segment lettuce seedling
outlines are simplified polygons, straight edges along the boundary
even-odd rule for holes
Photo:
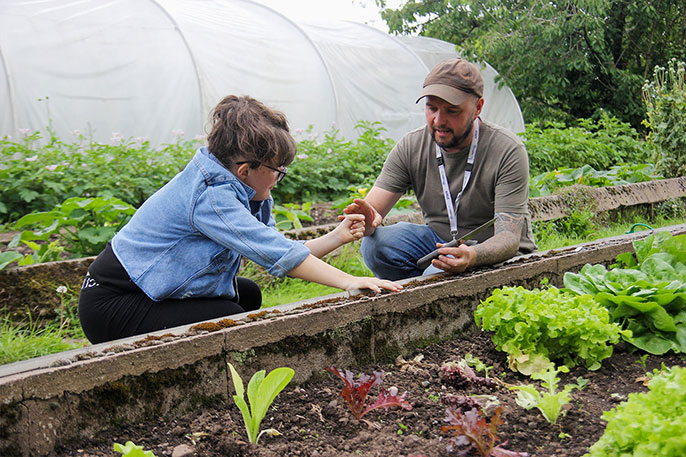
[[[472,385],[476,386],[495,387],[497,383],[492,379],[478,376],[465,359],[461,359],[456,362],[446,362],[441,368],[442,372],[441,379],[444,384],[447,384],[457,389],[465,388]]]
[[[411,410],[412,406],[405,400],[406,392],[399,396],[397,394],[397,388],[393,387],[389,390],[381,389],[377,399],[374,403],[365,407],[366,400],[370,390],[373,386],[382,384],[383,371],[378,372],[374,372],[372,376],[362,373],[358,376],[358,380],[354,379],[353,373],[348,370],[341,370],[333,366],[326,368],[326,370],[338,376],[345,384],[340,394],[346,401],[352,413],[357,420],[362,420],[362,417],[372,410],[379,408],[383,408],[387,411],[390,406],[399,406],[404,409]]]
[[[496,408],[494,415],[488,420],[479,409],[474,408],[464,413],[453,407],[449,407],[446,412],[447,417],[443,420],[451,425],[441,426],[444,433],[452,432],[454,436],[450,440],[446,450],[451,453],[456,447],[465,448],[460,451],[460,455],[465,455],[472,448],[482,457],[526,457],[529,453],[510,451],[503,448],[506,442],[501,445],[495,445],[498,440],[496,433],[498,426],[504,422],[500,417],[502,407]]]
[[[118,443],[114,443],[114,451],[121,453],[123,457],[156,457],[152,451],[143,451],[143,446],[139,446],[135,444],[131,441],[127,441],[124,446]]]
[[[582,389],[588,381],[583,378],[579,377],[576,384],[566,384],[562,391],[557,391],[558,384],[560,380],[557,376],[557,372],[570,372],[566,366],[560,366],[558,369],[553,366],[540,373],[535,373],[530,377],[542,381],[541,385],[548,390],[541,393],[533,385],[511,386],[510,389],[518,391],[516,403],[527,410],[534,407],[538,408],[547,421],[552,424],[555,424],[561,412],[563,406],[570,402],[570,394],[573,389]]]
[[[294,375],[294,370],[287,367],[274,368],[265,378],[265,370],[260,370],[253,375],[248,384],[247,393],[250,408],[243,397],[245,392],[242,380],[232,364],[228,362],[236,394],[232,397],[242,414],[250,443],[256,444],[263,433],[278,434],[276,430],[270,429],[259,432],[261,422],[265,416],[268,409],[276,397],[286,386]]]

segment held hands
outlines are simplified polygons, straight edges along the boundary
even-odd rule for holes
[[[376,209],[365,200],[361,199],[354,199],[353,203],[347,206],[343,211],[346,215],[359,214],[363,215],[365,226],[363,236],[370,236],[382,223],[383,218],[376,210]],[[339,216],[339,220],[343,220],[344,216]]]
[[[443,244],[441,243],[437,243],[437,247],[439,248],[439,257],[432,261],[432,265],[447,272],[454,273],[460,273],[473,266],[476,264],[477,257],[477,253],[474,247],[467,245],[463,243],[456,247],[450,247],[442,248]]]
[[[361,214],[347,214],[348,215],[338,217],[341,222],[332,232],[337,237],[341,245],[360,239],[363,237],[365,229],[365,216]]]

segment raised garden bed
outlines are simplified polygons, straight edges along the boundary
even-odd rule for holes
[[[497,351],[486,334],[454,339],[420,349],[392,364],[375,364],[349,368],[356,373],[385,370],[383,387],[396,386],[400,393],[407,391],[406,399],[412,404],[412,411],[395,408],[372,411],[365,417],[372,425],[354,420],[339,392],[342,386],[340,380],[322,370],[312,381],[298,385],[291,383],[276,399],[262,424],[262,428],[276,428],[283,436],[263,436],[257,445],[248,444],[240,413],[234,404],[205,408],[198,412],[165,419],[160,417],[108,429],[86,440],[75,440],[57,450],[56,456],[74,456],[111,457],[113,442],[132,441],[159,456],[173,455],[222,456],[256,456],[265,457],[298,456],[444,456],[457,455],[446,450],[451,435],[441,431],[447,409],[441,399],[453,394],[494,396],[503,408],[504,424],[498,427],[498,436],[507,449],[541,457],[580,457],[604,432],[605,424],[601,419],[602,412],[617,406],[629,393],[645,391],[645,373],[661,366],[686,365],[685,359],[674,356],[650,356],[642,362],[639,354],[626,352],[621,347],[593,373],[580,366],[561,377],[563,386],[581,376],[589,381],[583,390],[575,390],[563,416],[553,426],[535,409],[526,411],[515,403],[515,393],[501,385],[492,388],[468,385],[458,389],[441,381],[442,363],[462,359],[468,352],[493,368],[488,374],[510,384],[532,383],[527,377],[509,371],[504,353]],[[376,386],[369,395],[375,398],[378,392]]]

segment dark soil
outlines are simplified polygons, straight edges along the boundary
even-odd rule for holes
[[[440,366],[446,362],[459,360],[469,353],[493,368],[489,374],[508,384],[530,383],[530,379],[507,370],[505,354],[496,350],[487,335],[461,338],[424,348],[405,360],[399,358],[395,364],[360,367],[339,367],[370,374],[375,370],[385,370],[383,388],[397,387],[400,393],[407,391],[406,399],[414,406],[410,411],[392,408],[387,411],[375,410],[365,416],[369,423],[355,421],[339,394],[343,382],[323,370],[320,379],[300,385],[290,384],[276,399],[262,424],[262,429],[276,428],[282,436],[263,436],[258,445],[248,445],[239,410],[231,401],[225,408],[207,409],[198,413],[113,428],[84,441],[74,442],[59,451],[58,456],[111,457],[113,443],[132,441],[158,456],[258,456],[262,457],[315,456],[424,456],[429,457],[459,455],[446,451],[451,436],[441,431],[447,408],[440,399],[453,394],[496,396],[502,407],[504,423],[498,427],[498,441],[507,449],[542,457],[576,457],[584,455],[603,433],[605,424],[600,415],[626,399],[629,393],[646,391],[645,374],[661,366],[686,365],[683,359],[673,355],[648,357],[642,362],[640,355],[616,347],[614,356],[603,361],[602,368],[592,373],[579,366],[562,376],[562,385],[574,382],[581,375],[589,381],[583,390],[573,390],[572,400],[554,426],[548,423],[537,409],[524,410],[514,402],[516,395],[501,384],[495,387],[467,385],[459,390],[442,382]],[[368,401],[373,401],[378,394],[375,386]],[[472,451],[467,456],[479,455]]]

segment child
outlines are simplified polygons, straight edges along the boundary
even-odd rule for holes
[[[365,218],[361,215],[349,215],[330,233],[305,243],[289,240],[276,230],[271,211],[273,204],[270,191],[284,177],[295,154],[295,143],[290,134],[285,116],[250,97],[227,96],[214,108],[207,148],[201,147],[184,169],[148,199],[91,265],[82,286],[79,302],[79,315],[85,335],[93,344],[256,309],[262,305],[260,287],[249,279],[236,276],[243,256],[264,267],[270,274],[280,277],[287,275],[342,289],[401,290],[401,286],[393,282],[374,278],[354,277],[318,259],[345,243],[362,237]]]

